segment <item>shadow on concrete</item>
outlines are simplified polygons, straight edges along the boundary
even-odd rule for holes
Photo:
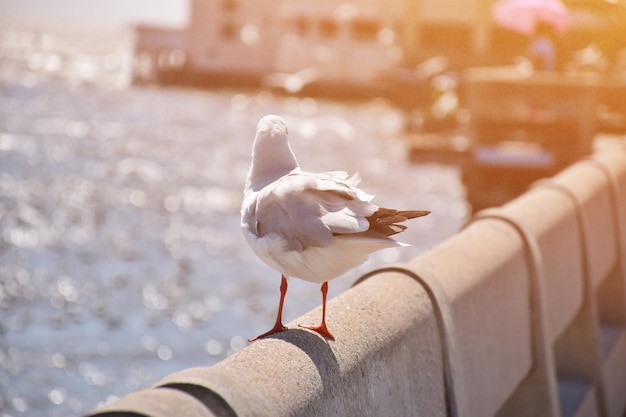
[[[225,399],[221,395],[206,387],[191,383],[187,384],[183,383],[164,384],[162,387],[176,389],[192,396],[204,404],[205,407],[217,416],[224,417],[238,417],[237,413]]]
[[[331,392],[340,379],[340,368],[339,363],[332,348],[334,341],[328,340],[321,336],[313,332],[307,330],[296,328],[291,328],[288,330],[271,336],[268,338],[275,338],[291,344],[299,349],[307,355],[316,368],[321,378],[323,389],[326,394]]]

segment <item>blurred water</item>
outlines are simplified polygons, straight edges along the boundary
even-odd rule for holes
[[[463,224],[467,211],[458,170],[441,165],[409,165],[401,135],[402,116],[381,100],[348,104],[302,98],[280,97],[261,91],[209,90],[128,86],[132,34],[125,30],[4,25],[0,36],[0,416],[79,415],[131,391],[147,387],[165,375],[187,367],[211,365],[246,346],[248,338],[268,329],[273,324],[278,298],[279,275],[258,261],[239,234],[239,209],[255,126],[259,118],[268,113],[282,114],[289,124],[293,147],[303,168],[314,171],[339,169],[361,173],[364,188],[383,205],[432,210],[431,216],[412,222],[402,239],[412,247],[378,253],[371,261],[329,284],[331,297],[347,289],[359,275],[380,264],[407,260],[453,234]],[[320,304],[319,287],[295,280],[291,283],[285,307],[287,322]]]

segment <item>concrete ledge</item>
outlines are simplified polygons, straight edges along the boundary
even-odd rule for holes
[[[564,194],[552,188],[543,187],[534,189],[509,203],[501,209],[505,214],[525,228],[535,241],[540,254],[541,289],[544,299],[548,338],[553,341],[562,332],[583,303],[585,290],[585,274],[583,260],[584,243],[576,218],[576,209],[573,202]]]
[[[132,394],[90,415],[95,416],[280,416],[555,416],[567,415],[620,416],[626,412],[626,284],[626,149],[594,156],[593,160],[578,163],[499,209],[480,213],[465,229],[437,247],[406,264],[369,273],[367,279],[328,303],[328,322],[338,340],[328,342],[316,334],[290,324],[290,330],[255,343],[211,368],[191,368],[163,378],[154,388]],[[300,318],[296,322],[316,322],[321,314],[319,308]]]
[[[604,174],[593,164],[586,162],[581,162],[570,167],[550,180],[548,184],[559,186],[574,198],[579,206],[585,243],[585,247],[587,251],[588,271],[591,286],[598,286],[617,261],[616,226],[608,181]]]
[[[626,395],[624,395],[626,382],[626,166],[624,162],[626,151],[622,148],[620,153],[620,149],[614,149],[594,155],[593,162],[597,163],[606,173],[615,203],[614,213],[617,223],[615,227],[619,258],[615,270],[614,276],[609,277],[610,281],[601,290],[598,295],[600,299],[600,313],[605,323],[601,326],[602,337],[603,375],[605,384],[607,415],[613,417],[622,417],[626,408]]]
[[[614,229],[616,236],[618,259],[616,267],[617,272],[621,277],[620,281],[622,286],[621,292],[626,296],[626,144],[621,153],[617,150],[595,154],[593,160],[601,170],[603,170],[607,178],[614,203],[613,214],[616,223]],[[626,308],[621,314],[621,318],[626,324]],[[618,287],[614,291],[620,291]]]
[[[620,251],[622,261],[626,261],[624,255],[626,255],[626,165],[625,161],[626,149],[622,152],[605,152],[594,155],[593,162],[598,163],[600,167],[606,171],[614,199],[616,203],[615,209],[617,218],[619,223],[617,228]]]
[[[408,265],[411,269],[437,278],[449,298],[455,329],[454,335],[458,358],[457,380],[460,388],[457,394],[467,416],[494,415],[524,376],[531,370],[532,360],[530,304],[528,269],[524,256],[519,256],[523,249],[522,241],[513,228],[497,220],[486,219],[475,222],[453,238]]]

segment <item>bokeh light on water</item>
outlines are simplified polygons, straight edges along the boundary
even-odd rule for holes
[[[273,322],[278,296],[279,275],[258,261],[239,234],[239,210],[255,125],[267,113],[283,114],[290,126],[292,144],[304,169],[359,171],[366,190],[377,195],[377,201],[392,206],[432,210],[434,214],[413,223],[402,239],[413,247],[378,253],[371,261],[330,284],[331,297],[345,290],[359,275],[379,264],[407,260],[457,231],[468,213],[457,169],[432,164],[410,165],[401,137],[402,116],[382,100],[346,104],[313,99],[276,96],[263,91],[211,90],[128,86],[131,37],[124,31],[3,25],[0,33],[0,407],[2,417],[41,415],[57,416],[78,415],[134,390],[147,387],[165,375],[192,366],[211,365],[247,346],[246,338],[258,334]],[[289,321],[320,304],[319,287],[293,280],[285,304],[285,318]]]

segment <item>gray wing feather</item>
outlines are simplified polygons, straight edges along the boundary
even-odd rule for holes
[[[288,250],[303,250],[310,246],[326,247],[332,245],[334,234],[344,234],[365,232],[370,226],[367,218],[379,208],[370,202],[374,197],[356,188],[354,178],[348,179],[341,173],[313,174],[305,173],[289,174],[258,192],[256,203],[256,229],[259,236],[274,234],[285,237]]]

